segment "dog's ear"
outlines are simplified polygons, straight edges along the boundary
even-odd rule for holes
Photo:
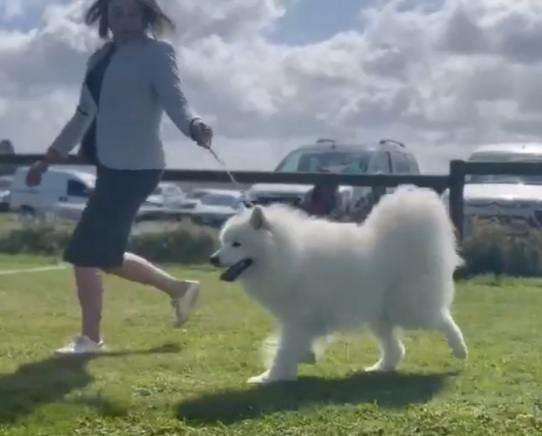
[[[250,222],[252,226],[255,230],[265,229],[269,229],[269,224],[263,210],[264,209],[259,206],[255,206],[252,211],[250,219]]]

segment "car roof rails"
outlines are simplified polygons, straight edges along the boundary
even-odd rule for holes
[[[383,145],[387,143],[392,143],[398,145],[403,148],[406,148],[405,144],[401,142],[391,139],[381,139],[379,142],[380,145]]]
[[[316,140],[317,145],[318,144],[329,144],[336,145],[336,141],[334,139],[328,138],[320,138]]]

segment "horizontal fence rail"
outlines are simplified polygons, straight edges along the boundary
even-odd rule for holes
[[[235,180],[241,183],[249,184],[256,183],[289,184],[313,184],[320,181],[356,186],[369,186],[392,187],[404,184],[409,184],[443,190],[449,185],[449,177],[445,175],[365,175],[343,174],[303,173],[290,173],[258,171],[232,171]],[[222,182],[227,183],[232,180],[224,170],[196,170],[166,169],[162,178],[165,181],[208,182]],[[42,155],[0,155],[0,164],[22,165],[29,165],[42,158]],[[54,164],[57,165],[82,165],[75,157],[71,156],[64,161]]]
[[[401,185],[413,185],[435,189],[439,194],[449,189],[449,205],[451,218],[456,228],[459,238],[463,239],[464,203],[464,188],[467,175],[516,175],[521,176],[542,175],[542,162],[468,162],[460,160],[452,160],[450,164],[449,175],[369,175],[309,173],[290,173],[258,171],[232,171],[233,176],[238,183],[245,184],[263,183],[278,184],[314,184],[318,182],[335,183],[341,185],[381,187],[395,187]],[[230,183],[231,179],[226,171],[212,170],[196,170],[166,169],[162,178],[165,181]],[[42,158],[42,154],[20,154],[18,155],[0,155],[0,165],[27,166]],[[53,165],[87,165],[81,163],[76,156],[71,155],[67,158]]]
[[[362,186],[394,187],[399,185],[408,184],[437,189],[446,189],[449,183],[448,176],[428,175],[399,175],[395,176],[387,175],[359,175],[308,173],[255,172],[249,171],[233,171],[232,174],[237,181],[241,183],[311,184],[318,182],[336,183],[341,185]],[[163,176],[163,180],[174,181],[230,182],[230,178],[225,171],[189,170],[166,170]]]

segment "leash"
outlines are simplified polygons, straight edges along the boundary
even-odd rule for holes
[[[234,177],[232,173],[229,169],[225,163],[216,153],[213,149],[209,147],[207,149],[218,163],[221,165],[229,177],[232,183],[241,191],[243,191],[242,186]]]
[[[242,185],[236,180],[226,164],[217,154],[213,149],[209,147],[207,149],[218,163],[221,165],[229,177],[231,181],[237,188],[242,194],[242,203],[246,208],[250,208],[254,206],[253,203],[245,199],[245,192]]]

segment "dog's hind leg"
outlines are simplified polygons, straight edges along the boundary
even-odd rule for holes
[[[387,372],[396,370],[405,353],[405,348],[398,336],[395,326],[382,322],[373,323],[370,327],[379,342],[380,350],[380,358],[378,362],[372,366],[365,368],[365,371],[371,372],[376,371]]]
[[[449,312],[445,312],[442,317],[437,324],[437,328],[445,335],[454,355],[458,358],[462,359],[466,358],[468,354],[468,350],[463,337],[461,330],[454,320]]]

